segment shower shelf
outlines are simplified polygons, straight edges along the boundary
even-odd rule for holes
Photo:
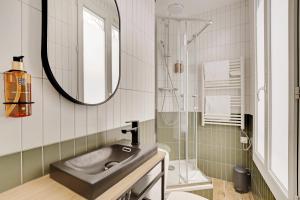
[[[244,87],[245,82],[244,71],[245,62],[243,57],[239,58],[240,59],[229,60],[229,70],[230,78],[227,80],[222,80],[206,81],[204,77],[204,63],[202,66],[202,93],[203,91],[202,100],[202,112],[201,116],[202,120],[202,126],[205,126],[207,124],[215,125],[238,126],[243,130],[245,125],[244,126],[245,121],[244,117],[245,111],[245,100],[244,96],[245,92]],[[205,112],[206,102],[205,103],[206,96],[210,96],[207,94],[225,95],[230,97],[230,114],[223,114],[207,113]],[[234,75],[230,74],[235,71]]]

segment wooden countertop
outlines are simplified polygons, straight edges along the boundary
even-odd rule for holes
[[[29,182],[5,192],[0,195],[0,200],[84,200],[86,199],[65,187],[59,183],[53,180],[48,175]],[[165,153],[159,152],[151,158],[142,165],[135,170],[113,186],[95,200],[114,200],[118,198],[127,191],[143,176],[155,166],[162,160],[164,159]]]

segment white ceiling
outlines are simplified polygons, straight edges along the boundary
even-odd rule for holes
[[[197,15],[206,11],[212,10],[219,7],[230,4],[237,1],[238,0],[157,0],[156,3],[156,15],[163,16],[168,16],[168,5],[170,4],[179,2],[184,5],[184,9],[182,14],[180,15],[188,17]]]

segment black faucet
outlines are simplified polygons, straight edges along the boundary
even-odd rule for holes
[[[127,132],[131,132],[132,136],[132,140],[131,144],[134,146],[138,146],[140,144],[139,135],[139,121],[129,121],[125,123],[131,123],[132,125],[133,126],[129,129],[124,129],[120,131],[124,134],[126,134]]]

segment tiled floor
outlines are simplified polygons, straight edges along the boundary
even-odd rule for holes
[[[252,195],[251,193],[243,194],[236,193],[233,187],[233,183],[217,179],[213,179],[213,188],[214,186],[213,193],[213,200],[254,200]]]

